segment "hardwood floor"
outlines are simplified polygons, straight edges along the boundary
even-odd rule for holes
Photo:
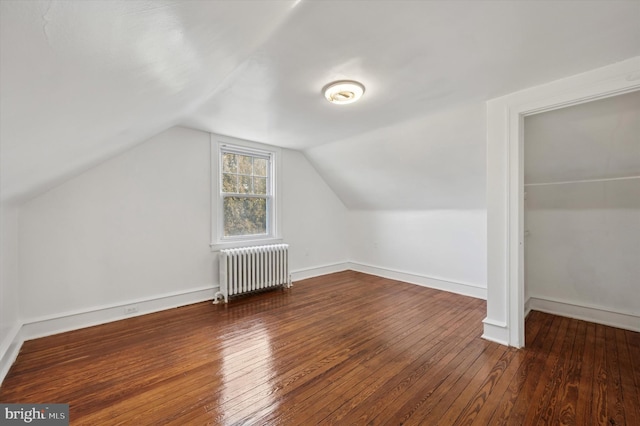
[[[533,311],[527,319],[527,349],[515,350],[481,339],[484,301],[349,271],[299,282],[291,289],[236,299],[226,306],[202,303],[26,342],[0,390],[1,402],[70,403],[71,424],[101,425],[216,424],[297,425],[331,424],[480,425],[499,424],[640,425],[640,334]]]

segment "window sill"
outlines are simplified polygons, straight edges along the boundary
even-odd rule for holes
[[[253,246],[275,244],[279,244],[283,242],[283,238],[269,238],[267,239],[245,240],[236,241],[211,243],[210,246],[212,252],[218,252],[223,249],[227,249],[244,247]]]

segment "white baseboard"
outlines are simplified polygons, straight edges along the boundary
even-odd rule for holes
[[[482,337],[487,340],[492,341],[509,347],[509,330],[505,322],[497,321],[491,319],[487,317],[483,321],[484,331]]]
[[[573,318],[628,330],[640,332],[640,315],[630,313],[618,312],[608,308],[598,306],[579,304],[573,302],[543,297],[530,297],[530,309],[561,316]]]
[[[80,311],[74,311],[26,320],[16,324],[0,347],[0,384],[1,384],[17,356],[24,341],[111,322],[209,300],[213,299],[214,294],[220,287],[216,285],[203,287],[184,291],[168,293],[148,298],[132,300],[123,303],[100,306]],[[124,309],[133,305],[137,306],[137,312],[130,314],[125,314]]]
[[[531,308],[531,298],[527,298],[524,305],[525,310],[524,314],[524,318],[526,318],[528,316],[532,309]]]
[[[123,303],[99,306],[83,310],[66,312],[47,316],[29,319],[16,324],[0,347],[0,384],[15,360],[24,341],[55,334],[97,325],[213,299],[215,293],[220,287],[212,285],[190,290],[160,295],[148,298],[127,301]],[[354,262],[340,262],[338,263],[291,271],[292,280],[296,281],[346,270],[352,270],[441,290],[447,291],[486,300],[486,288],[473,285],[445,280]],[[125,315],[124,309],[136,304],[137,312]]]
[[[93,326],[160,311],[212,299],[219,286],[215,285],[183,291],[168,293],[148,298],[135,299],[120,303],[94,307],[86,310],[65,312],[54,315],[25,320],[22,327],[23,340],[28,340],[87,327]],[[137,312],[130,314],[125,314],[124,309],[133,305],[137,306]]]
[[[365,273],[418,285],[431,288],[450,292],[481,299],[486,300],[487,296],[487,289],[473,284],[463,283],[420,275],[387,268],[383,268],[357,262],[348,262],[349,269],[359,272]]]
[[[22,324],[18,322],[11,329],[3,341],[0,345],[0,385],[9,371],[9,370],[17,358],[19,352],[22,345],[23,340],[21,336],[21,328]]]
[[[348,262],[340,262],[338,263],[324,265],[316,267],[300,269],[291,272],[292,280],[293,282],[328,274],[345,271],[350,269]]]

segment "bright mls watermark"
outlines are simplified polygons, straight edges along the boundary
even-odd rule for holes
[[[44,426],[69,426],[69,404],[0,404],[0,425],[24,425],[26,424]]]

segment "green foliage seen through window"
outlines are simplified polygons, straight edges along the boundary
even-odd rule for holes
[[[225,152],[223,156],[222,179],[223,207],[224,221],[223,219],[224,236],[238,236],[263,235],[268,233],[267,224],[267,216],[269,199],[268,182],[268,159],[262,157]]]

